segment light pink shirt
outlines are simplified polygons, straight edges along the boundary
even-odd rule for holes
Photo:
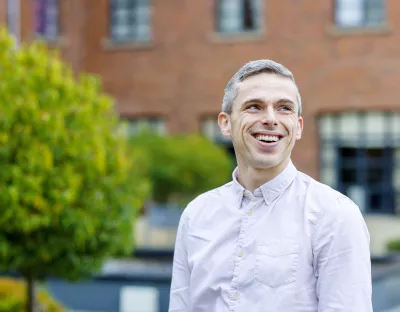
[[[368,230],[358,207],[344,195],[300,172],[290,163],[281,174],[252,193],[244,189],[237,181],[237,168],[233,174],[233,181],[221,187],[203,194],[192,201],[184,211],[180,221],[175,248],[169,312],[223,312],[227,311],[246,312],[371,312],[371,268]]]

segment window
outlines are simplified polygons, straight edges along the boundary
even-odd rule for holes
[[[218,144],[225,146],[225,147],[228,152],[232,157],[233,158],[235,158],[235,154],[233,146],[231,139],[224,136],[223,136],[218,124],[217,117],[215,116],[208,116],[202,120],[201,127],[201,133],[206,137],[212,141]]]
[[[319,128],[321,148],[321,159],[320,163],[321,181],[337,189],[355,201],[364,213],[395,213],[400,204],[400,167],[396,165],[400,163],[400,113],[391,114],[374,112],[368,113],[348,113],[323,116],[319,121]]]
[[[37,35],[46,39],[51,40],[57,39],[59,32],[59,0],[34,0],[35,6],[35,31]]]
[[[9,33],[13,36],[17,44],[18,44],[20,35],[20,12],[19,1],[13,0],[8,0],[7,3],[7,19],[8,29]]]
[[[215,116],[207,116],[202,120],[201,127],[201,131],[203,135],[204,135],[211,140],[216,142],[219,143],[229,143],[231,142],[230,138],[227,138],[223,136],[219,127],[217,117]]]
[[[136,118],[128,119],[127,122],[126,126],[125,131],[128,136],[134,135],[138,133],[142,130],[148,130],[153,131],[158,134],[162,135],[166,133],[166,128],[164,119],[156,117],[138,117]]]
[[[385,14],[385,5],[384,0],[336,0],[335,15],[335,20],[336,24],[340,27],[346,28],[359,27],[371,27],[375,26],[380,25],[385,22],[386,17]]]
[[[218,13],[217,17],[218,31],[224,33],[240,33],[244,32],[255,31],[260,28],[261,10],[261,0],[218,0]]]
[[[393,177],[393,161],[394,149],[389,147],[387,148],[364,148],[338,147],[338,158],[339,168],[338,175],[339,189],[358,203],[358,204],[369,212],[377,212],[394,213],[394,192],[392,183]]]
[[[136,41],[148,41],[150,38],[150,7],[149,0],[111,0],[111,36],[113,41],[125,42]]]

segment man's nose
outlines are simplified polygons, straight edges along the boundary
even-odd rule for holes
[[[263,124],[271,127],[277,125],[276,113],[274,109],[271,107],[269,107],[263,112],[262,121]]]

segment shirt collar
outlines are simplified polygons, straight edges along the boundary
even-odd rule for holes
[[[240,204],[244,196],[248,196],[259,197],[263,196],[266,203],[268,205],[271,203],[286,190],[287,187],[293,182],[297,175],[297,170],[293,163],[290,161],[286,168],[277,176],[271,180],[266,183],[262,185],[258,188],[252,193],[244,188],[239,182],[237,178],[238,171],[238,167],[235,168],[232,175],[234,191],[238,195]]]

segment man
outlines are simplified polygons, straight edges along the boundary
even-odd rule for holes
[[[371,296],[371,268],[369,246],[369,233],[359,209],[350,199],[327,186],[298,171],[291,161],[291,153],[296,141],[301,138],[303,126],[301,98],[293,76],[289,70],[280,64],[269,60],[257,60],[244,65],[232,78],[226,87],[222,108],[218,121],[222,133],[232,139],[238,165],[233,174],[233,181],[199,196],[190,203],[183,213],[178,230],[175,249],[169,312],[221,312],[226,311],[249,312],[368,312],[372,311]]]

